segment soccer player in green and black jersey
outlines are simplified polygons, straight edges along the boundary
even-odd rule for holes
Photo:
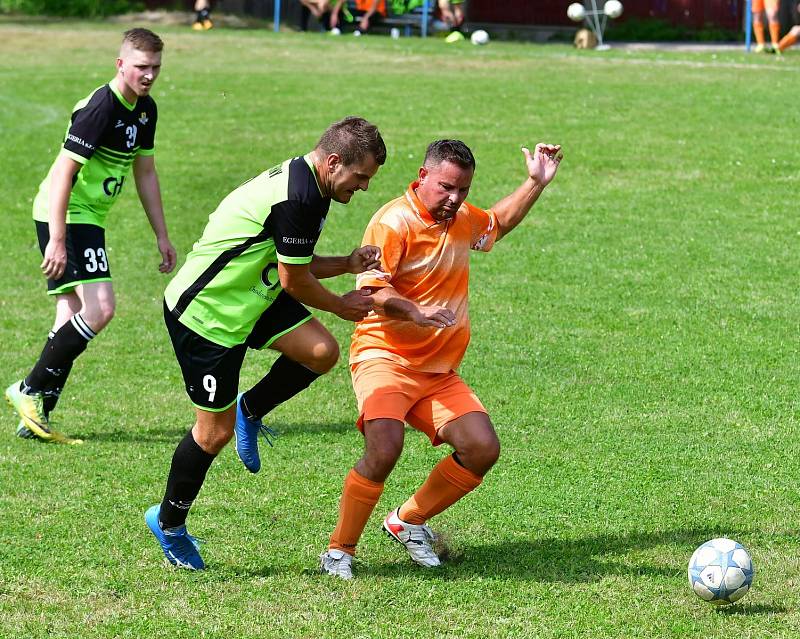
[[[357,190],[367,190],[370,180],[385,161],[386,149],[377,128],[362,118],[350,117],[330,125],[310,154],[285,161],[243,184],[226,197],[210,216],[207,227],[165,292],[165,320],[185,382],[186,391],[195,408],[196,422],[174,451],[163,501],[147,510],[145,520],[171,564],[190,569],[203,569],[204,563],[185,525],[188,511],[199,492],[212,461],[236,433],[236,452],[251,473],[260,470],[257,435],[270,432],[261,420],[273,408],[301,391],[336,364],[340,350],[334,338],[304,305],[331,312],[346,320],[358,321],[367,315],[374,305],[368,291],[353,291],[339,297],[321,285],[319,279],[378,268],[380,253],[376,247],[364,246],[343,257],[319,257],[313,251],[325,222],[331,200],[347,204]],[[281,353],[265,377],[248,391],[237,396],[239,372],[247,350],[268,347]]]
[[[149,94],[160,70],[163,41],[146,28],[126,31],[116,63],[117,76],[75,105],[61,150],[34,200],[33,213],[40,247],[44,257],[40,268],[47,279],[48,293],[56,299],[56,319],[42,354],[26,378],[12,384],[5,392],[21,419],[17,432],[22,437],[36,437],[49,441],[69,441],[50,427],[49,418],[75,360],[86,348],[90,340],[109,323],[114,313],[115,302],[108,256],[105,246],[105,225],[107,214],[121,192],[132,166],[138,194],[155,235],[162,260],[158,270],[167,274],[175,267],[176,255],[167,233],[154,157],[154,139],[157,117],[156,104]]]

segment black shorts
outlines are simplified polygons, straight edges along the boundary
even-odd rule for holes
[[[111,280],[111,275],[107,252],[105,246],[105,231],[102,227],[91,224],[67,224],[65,238],[67,261],[64,273],[59,280],[47,279],[48,295],[55,295],[71,292],[77,285],[92,282]],[[48,223],[35,220],[37,235],[40,249],[43,255],[50,238]]]
[[[232,347],[219,345],[199,335],[180,322],[164,304],[165,321],[175,353],[181,368],[187,393],[195,407],[208,411],[219,412],[227,409],[237,400],[239,375],[247,348],[260,349],[270,345],[281,336],[288,333],[312,318],[310,311],[282,290],[275,300],[259,318],[245,343]]]

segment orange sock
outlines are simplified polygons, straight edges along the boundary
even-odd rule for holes
[[[781,52],[788,48],[794,45],[797,41],[797,36],[790,32],[780,40],[778,47]]]
[[[451,454],[439,462],[434,468],[425,482],[410,499],[400,507],[398,515],[403,521],[413,524],[422,524],[434,516],[440,513],[480,485],[482,478],[457,463]]]
[[[763,23],[759,22],[758,23],[754,22],[753,25],[753,29],[757,44],[760,45],[765,45],[765,32]]]
[[[777,47],[780,39],[780,22],[769,22],[769,30],[772,44]]]
[[[366,524],[378,501],[384,489],[384,484],[371,481],[352,469],[345,478],[339,509],[339,518],[335,529],[330,539],[329,548],[343,551],[351,555],[355,555],[355,549]]]

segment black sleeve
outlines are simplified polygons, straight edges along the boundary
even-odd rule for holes
[[[157,108],[154,100],[150,100],[147,111],[148,111],[150,120],[144,131],[140,141],[140,150],[151,151],[154,147],[154,142],[157,119]]]
[[[72,121],[63,145],[64,149],[90,160],[111,120],[113,108],[113,103],[107,99],[106,93],[98,89],[84,107],[73,112]]]
[[[313,256],[314,248],[321,232],[325,217],[296,200],[288,200],[273,205],[267,221],[274,240],[279,261],[286,263],[308,263]]]

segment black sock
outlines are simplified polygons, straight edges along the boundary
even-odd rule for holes
[[[86,323],[80,315],[76,314],[67,323],[62,326],[48,342],[39,359],[24,382],[25,392],[40,393],[52,386],[57,378],[64,375],[64,372],[86,348],[89,342],[96,334]]]
[[[301,31],[307,31],[310,18],[311,14],[310,10],[307,6],[303,5],[301,9],[300,26]]]
[[[198,21],[202,21],[210,19],[210,9],[205,8],[207,9],[203,9],[198,12]]]
[[[69,365],[59,370],[58,374],[52,377],[47,387],[43,389],[43,405],[45,416],[49,416],[55,408],[72,367],[72,364]],[[42,356],[49,345],[56,333],[51,330],[48,336],[48,340],[43,351]]]
[[[330,31],[330,24],[331,12],[326,10],[321,16],[319,20],[325,31]]]
[[[184,524],[190,508],[197,496],[204,481],[207,472],[216,455],[208,454],[196,443],[190,430],[177,446],[173,456],[165,493],[160,509],[159,519],[163,528],[171,528],[180,526]]]
[[[242,407],[246,415],[252,419],[260,419],[278,405],[292,397],[309,386],[309,385],[321,375],[282,355],[275,362],[266,376],[248,391],[243,394],[242,401]]]

